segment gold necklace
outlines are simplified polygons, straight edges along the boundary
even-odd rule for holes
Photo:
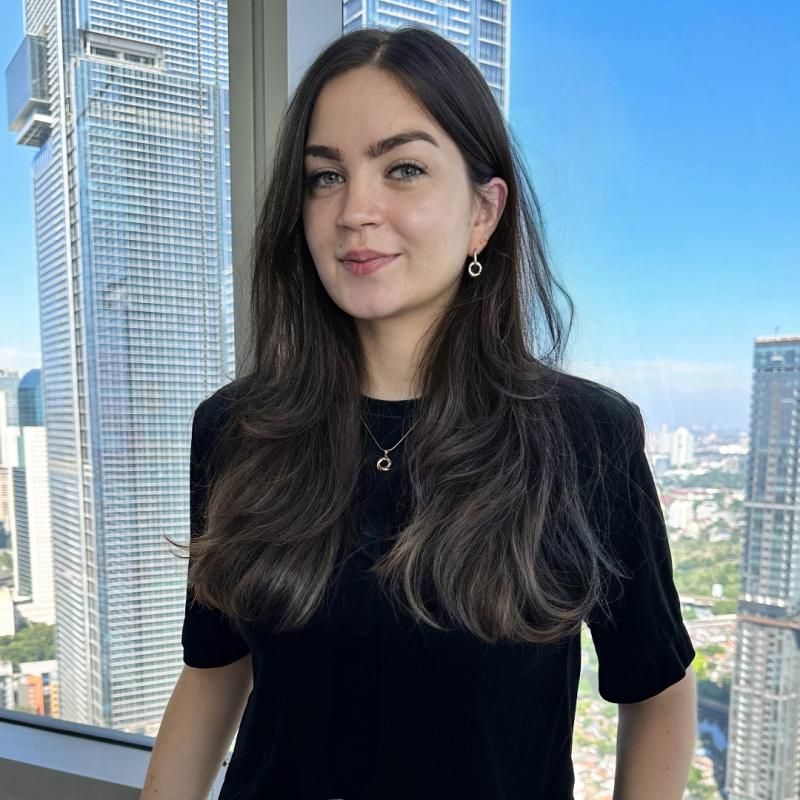
[[[362,421],[373,440],[379,448],[383,451],[384,455],[377,460],[376,465],[377,469],[384,472],[389,471],[392,465],[392,461],[387,454],[392,450],[396,448],[411,431],[416,426],[416,422],[411,427],[395,445],[388,449],[384,449],[377,441],[368,426],[362,415],[361,417]]]

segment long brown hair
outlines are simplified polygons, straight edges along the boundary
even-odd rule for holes
[[[441,630],[451,623],[465,628],[483,641],[554,642],[580,630],[582,620],[607,607],[608,578],[622,574],[600,535],[603,479],[625,456],[601,442],[606,426],[596,424],[604,404],[580,402],[601,395],[622,411],[628,401],[616,391],[558,369],[575,309],[571,300],[548,266],[541,211],[518,146],[482,73],[452,42],[425,29],[413,26],[390,30],[363,28],[337,38],[318,55],[293,94],[280,124],[273,168],[252,247],[251,328],[248,341],[251,372],[233,382],[226,422],[214,433],[220,467],[209,492],[204,533],[192,540],[188,579],[197,601],[225,612],[235,623],[273,618],[276,632],[301,628],[317,610],[353,537],[353,507],[362,457],[360,446],[364,361],[353,319],[332,302],[320,281],[303,233],[303,149],[314,102],[328,79],[365,64],[390,72],[428,111],[461,149],[474,192],[495,175],[509,187],[503,215],[480,257],[484,272],[476,279],[465,276],[451,305],[436,323],[416,377],[421,391],[414,432],[406,438],[404,458],[409,488],[409,515],[372,571],[391,600],[417,620]],[[556,289],[566,298],[570,320],[566,330],[555,297]],[[442,616],[428,606],[427,587],[432,588]]]

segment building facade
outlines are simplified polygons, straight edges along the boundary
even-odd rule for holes
[[[729,800],[785,800],[800,797],[800,335],[756,338],[754,350],[750,432],[751,448],[748,467],[739,601],[737,611],[736,655],[731,689],[726,784]]]
[[[151,0],[24,0],[25,39],[7,69],[9,127],[20,145],[31,147],[42,352],[42,377],[52,520],[61,716],[74,721],[147,733],[155,732],[180,668],[180,630],[185,592],[186,561],[173,554],[161,534],[185,540],[188,535],[188,451],[192,411],[200,400],[234,376],[229,185],[228,121],[227,4],[224,0],[199,0],[195,3]]]

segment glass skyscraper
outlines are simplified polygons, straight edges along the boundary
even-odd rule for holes
[[[744,534],[739,599],[737,611],[737,644],[732,684],[726,780],[728,800],[786,800],[800,796],[800,336],[774,336],[755,339],[751,409],[751,450],[747,479]]]
[[[9,125],[19,144],[34,147],[33,179],[42,353],[42,376],[51,496],[61,717],[75,721],[154,734],[180,669],[180,626],[185,596],[186,561],[173,555],[161,534],[185,540],[188,535],[188,465],[191,413],[201,399],[234,376],[228,130],[227,3],[223,0],[24,0],[25,39],[6,70]]]

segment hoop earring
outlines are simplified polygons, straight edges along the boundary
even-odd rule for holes
[[[477,259],[477,251],[478,250],[474,251],[474,255],[473,259],[468,266],[468,272],[470,277],[474,278],[480,275],[482,271],[482,267],[481,263]],[[473,271],[473,266],[477,266],[477,271]]]

